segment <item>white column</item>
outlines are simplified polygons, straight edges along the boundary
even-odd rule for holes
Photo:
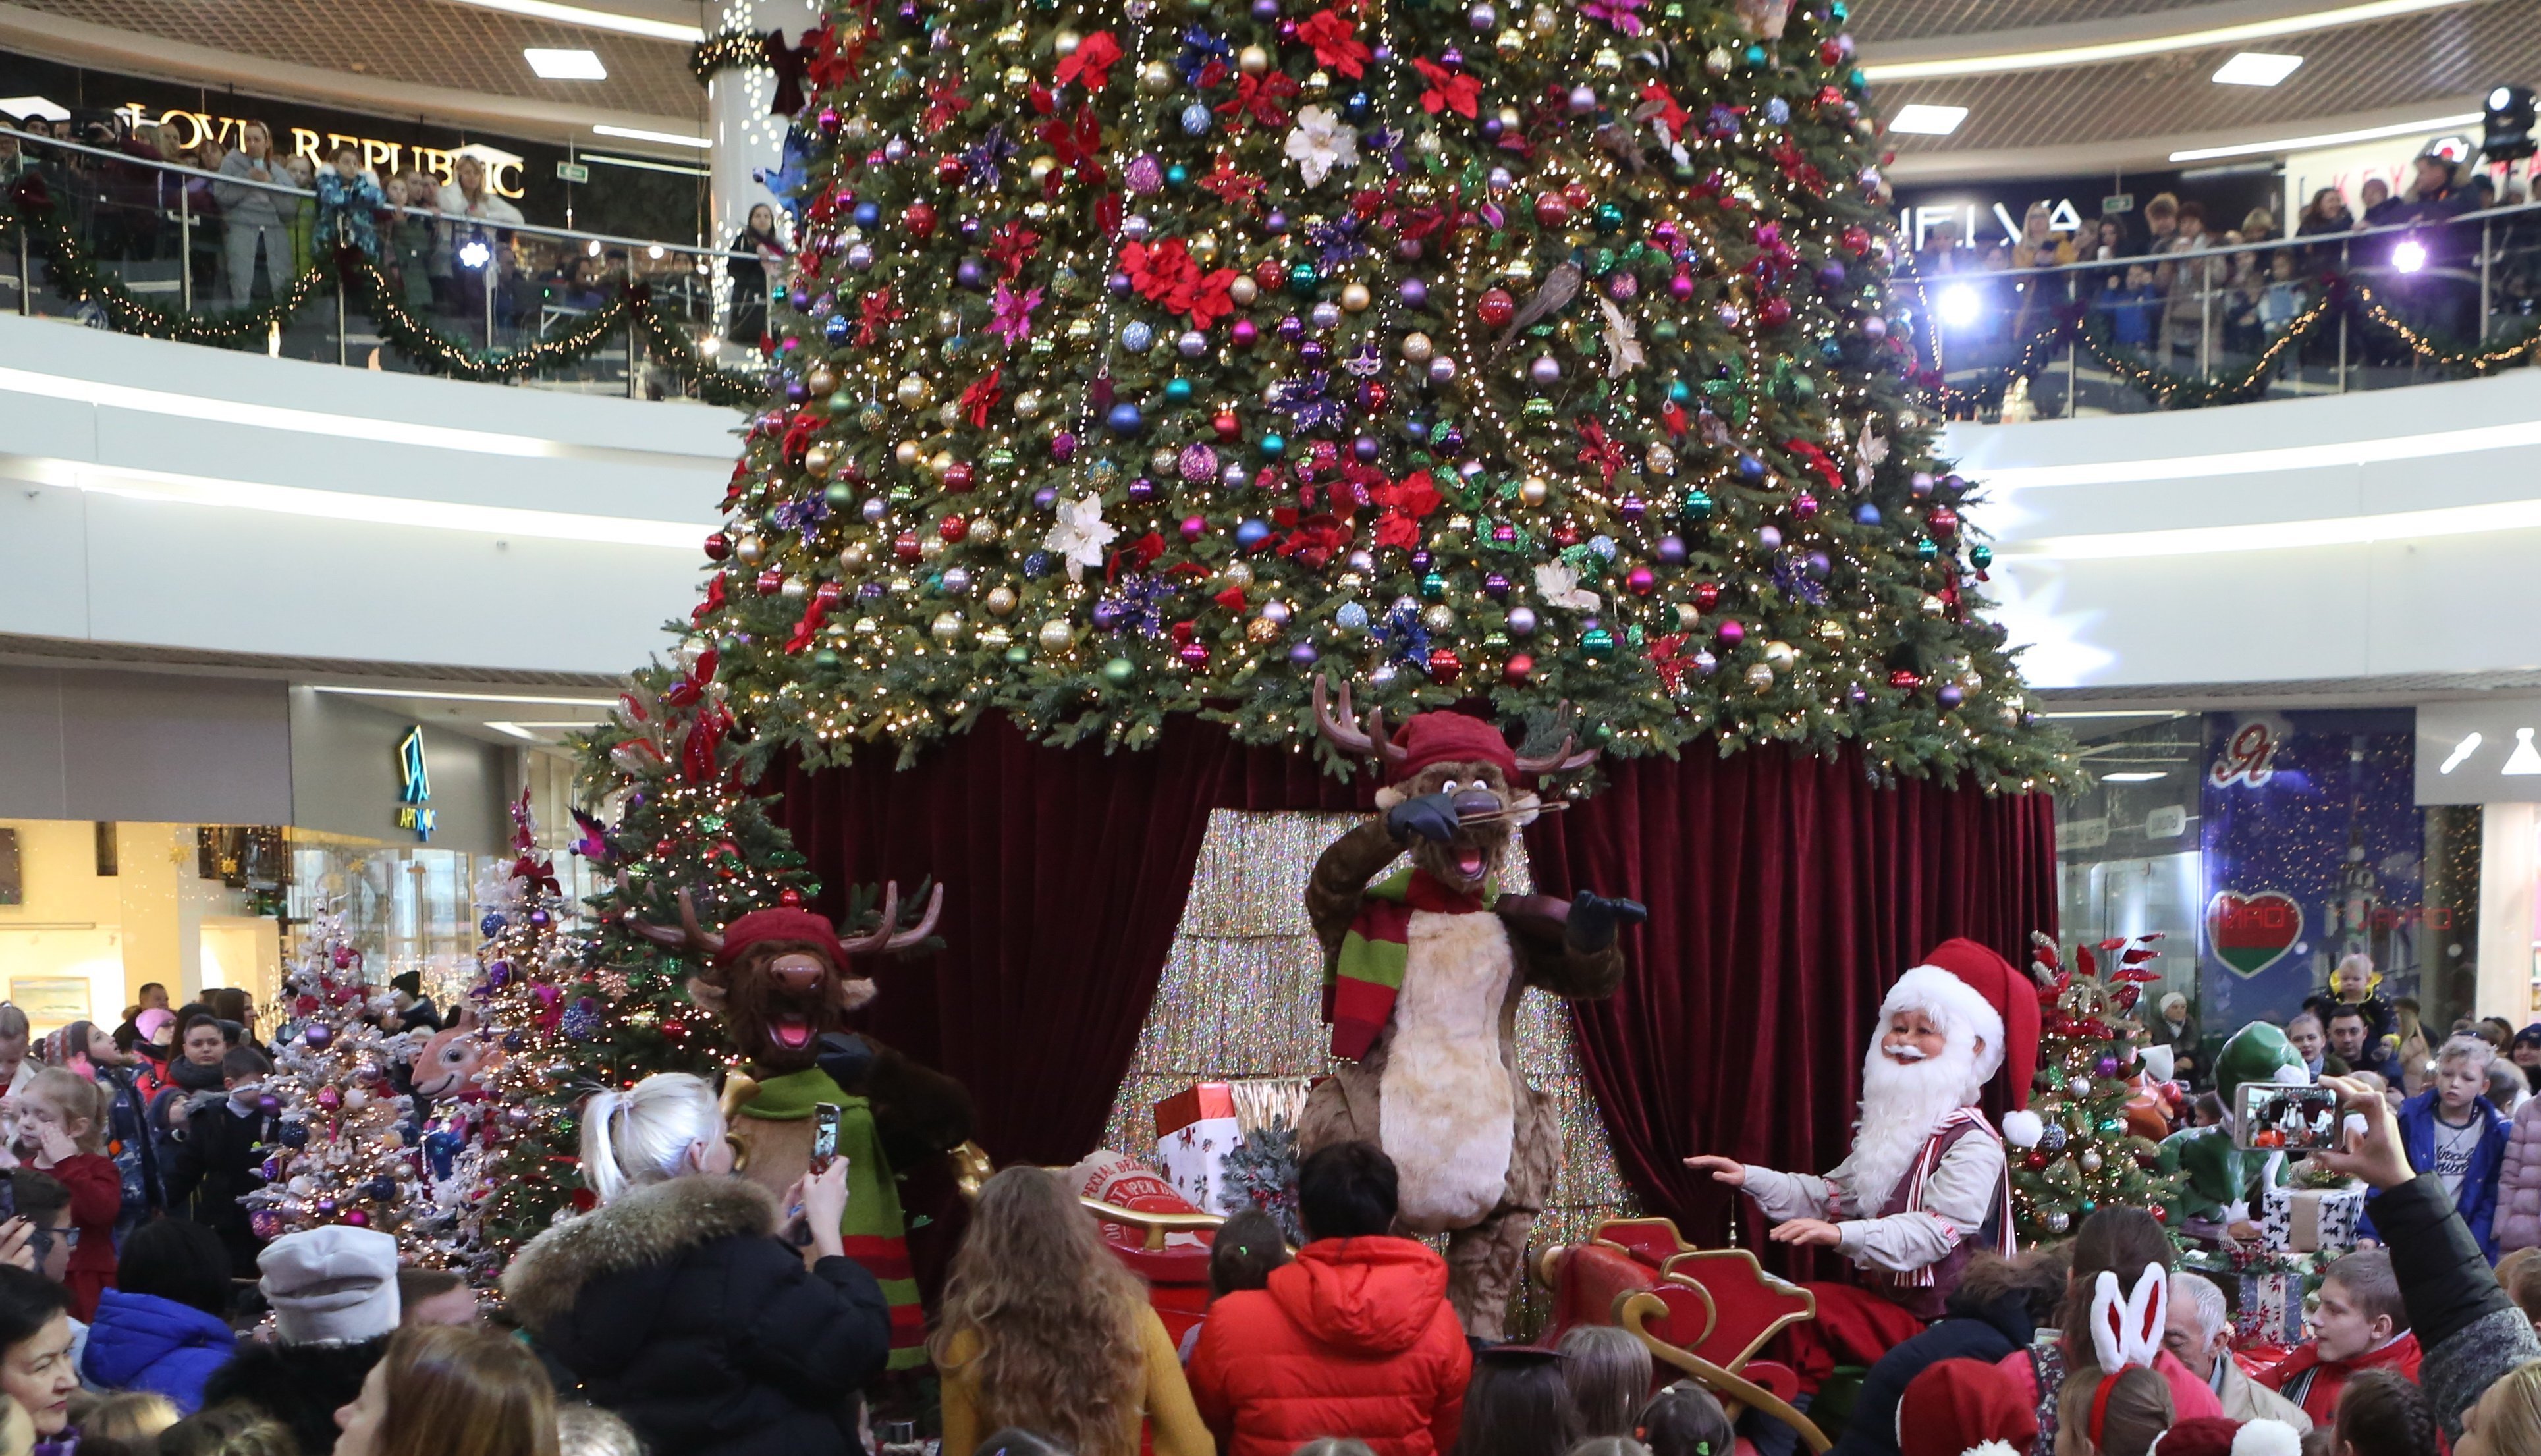
[[[2479,923],[2476,1015],[2501,1015],[2519,1026],[2534,1018],[2533,983],[2536,929],[2536,875],[2541,875],[2541,805],[2526,803],[2494,803],[2482,806]]]
[[[756,180],[755,173],[775,170],[781,163],[782,139],[788,119],[768,111],[774,79],[762,68],[723,70],[709,81],[713,243],[728,245],[756,204],[782,200]],[[788,45],[798,43],[803,33],[817,25],[822,12],[817,0],[726,0],[716,8],[715,33],[741,29],[762,34],[771,29],[780,30]]]

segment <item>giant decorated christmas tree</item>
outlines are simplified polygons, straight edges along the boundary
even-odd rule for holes
[[[1564,700],[1610,753],[1650,754],[1700,740],[1860,746],[1874,768],[2016,788],[2059,774],[2055,744],[2034,728],[1998,630],[1971,614],[1989,554],[1960,524],[1970,486],[1931,457],[1934,415],[1908,388],[1869,111],[1840,0],[1006,0],[867,2],[810,36],[797,279],[774,308],[776,397],[751,426],[689,652],[714,647],[741,720],[818,763],[884,739],[906,754],[995,709],[1052,741],[1146,742],[1173,711],[1220,719],[1251,743],[1311,741],[1308,682],[1323,674],[1393,714],[1467,699],[1541,722]]]

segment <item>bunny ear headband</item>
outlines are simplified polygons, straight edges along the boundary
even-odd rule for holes
[[[2166,1321],[2167,1272],[2158,1264],[2147,1265],[2131,1292],[2124,1290],[2116,1272],[2104,1271],[2097,1275],[2092,1301],[2091,1334],[2098,1365],[2103,1373],[2093,1398],[2087,1429],[2094,1445],[2103,1445],[2106,1411],[2118,1381],[2130,1365],[2150,1369],[2159,1350]]]

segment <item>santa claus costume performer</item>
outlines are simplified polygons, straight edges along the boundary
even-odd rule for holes
[[[2001,1140],[1977,1104],[1990,1080],[2002,1072],[2013,1120],[2037,1121],[2025,1108],[2041,1035],[2037,987],[1998,954],[1970,939],[1947,940],[1900,978],[1882,1002],[1879,1027],[1865,1055],[1861,1111],[1850,1156],[1824,1177],[1778,1171],[1715,1155],[1687,1158],[1685,1163],[1748,1194],[1774,1225],[1769,1237],[1781,1243],[1832,1248],[1863,1270],[1861,1286],[1816,1282],[1817,1320],[1792,1329],[1788,1356],[1811,1389],[1838,1363],[1867,1364],[1937,1317],[1977,1249],[2012,1255],[2007,1165]]]

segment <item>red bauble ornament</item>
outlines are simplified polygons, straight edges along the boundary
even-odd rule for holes
[[[1532,655],[1521,653],[1510,656],[1503,668],[1503,680],[1511,685],[1523,684],[1531,678],[1535,665]]]
[[[1582,182],[1574,180],[1561,186],[1561,194],[1565,203],[1575,211],[1586,207],[1592,199],[1593,194],[1588,186]]]
[[[966,492],[973,487],[976,475],[975,469],[970,463],[957,461],[946,468],[942,475],[943,486],[948,492],[959,493]]]
[[[1706,581],[1696,584],[1693,594],[1695,605],[1702,611],[1708,612],[1715,608],[1719,600],[1720,590],[1716,583]]]
[[[1906,669],[1892,671],[1888,680],[1892,688],[1907,692],[1913,692],[1921,687],[1923,680],[1917,673]]]
[[[779,902],[782,907],[790,909],[799,909],[803,903],[803,898],[799,890],[788,886],[780,893]]]
[[[1390,389],[1383,381],[1370,380],[1361,382],[1358,392],[1357,402],[1362,409],[1372,415],[1382,415],[1390,402],[1391,395]]]
[[[968,535],[968,523],[959,515],[948,515],[939,522],[938,531],[942,540],[949,544],[959,543]]]
[[[1581,538],[1576,526],[1566,522],[1557,528],[1553,534],[1557,544],[1565,547],[1577,545]]]
[[[921,241],[930,238],[935,229],[937,218],[935,210],[931,204],[922,201],[910,203],[903,212],[903,221],[910,234]]]
[[[2034,1150],[2024,1155],[2024,1166],[2031,1171],[2043,1171],[2050,1163],[2050,1156],[2043,1151]]]
[[[899,534],[895,541],[895,553],[904,562],[915,561],[920,556],[920,542],[914,531],[906,531]]]
[[[1571,206],[1560,192],[1548,191],[1538,194],[1534,202],[1534,215],[1540,226],[1548,228],[1560,227],[1565,223],[1571,214]]]
[[[960,156],[948,154],[940,159],[936,169],[939,182],[948,184],[958,183],[965,177],[967,169]]]
[[[1265,289],[1273,289],[1281,286],[1285,281],[1286,275],[1285,269],[1276,257],[1265,257],[1255,264],[1254,277],[1258,285]]]
[[[1241,423],[1238,416],[1232,411],[1220,411],[1213,418],[1212,427],[1218,439],[1222,442],[1231,443],[1237,439],[1241,430]]]
[[[1449,649],[1437,648],[1430,652],[1427,661],[1429,675],[1434,681],[1445,682],[1454,680],[1463,671],[1463,664],[1459,656]]]
[[[774,595],[781,591],[784,579],[784,572],[779,568],[771,567],[761,571],[756,580],[756,589],[760,595]]]
[[[1866,227],[1856,224],[1846,227],[1841,237],[1842,245],[1847,252],[1856,255],[1863,254],[1870,246],[1871,239]]]
[[[703,545],[704,553],[711,561],[722,561],[729,556],[731,549],[730,538],[724,533],[716,531],[705,538]]]
[[[1792,315],[1791,306],[1787,300],[1779,296],[1765,300],[1758,310],[1759,321],[1765,328],[1778,328],[1788,325]]]
[[[1926,517],[1928,527],[1934,536],[1945,540],[1955,536],[1960,523],[1956,512],[1945,504],[1931,507]]]
[[[1835,66],[1842,62],[1844,53],[1840,45],[1833,38],[1821,42],[1818,48],[1818,55],[1822,65]]]
[[[1495,328],[1505,327],[1514,317],[1516,306],[1512,295],[1504,289],[1492,288],[1484,292],[1477,301],[1476,311],[1479,321],[1488,327]]]

